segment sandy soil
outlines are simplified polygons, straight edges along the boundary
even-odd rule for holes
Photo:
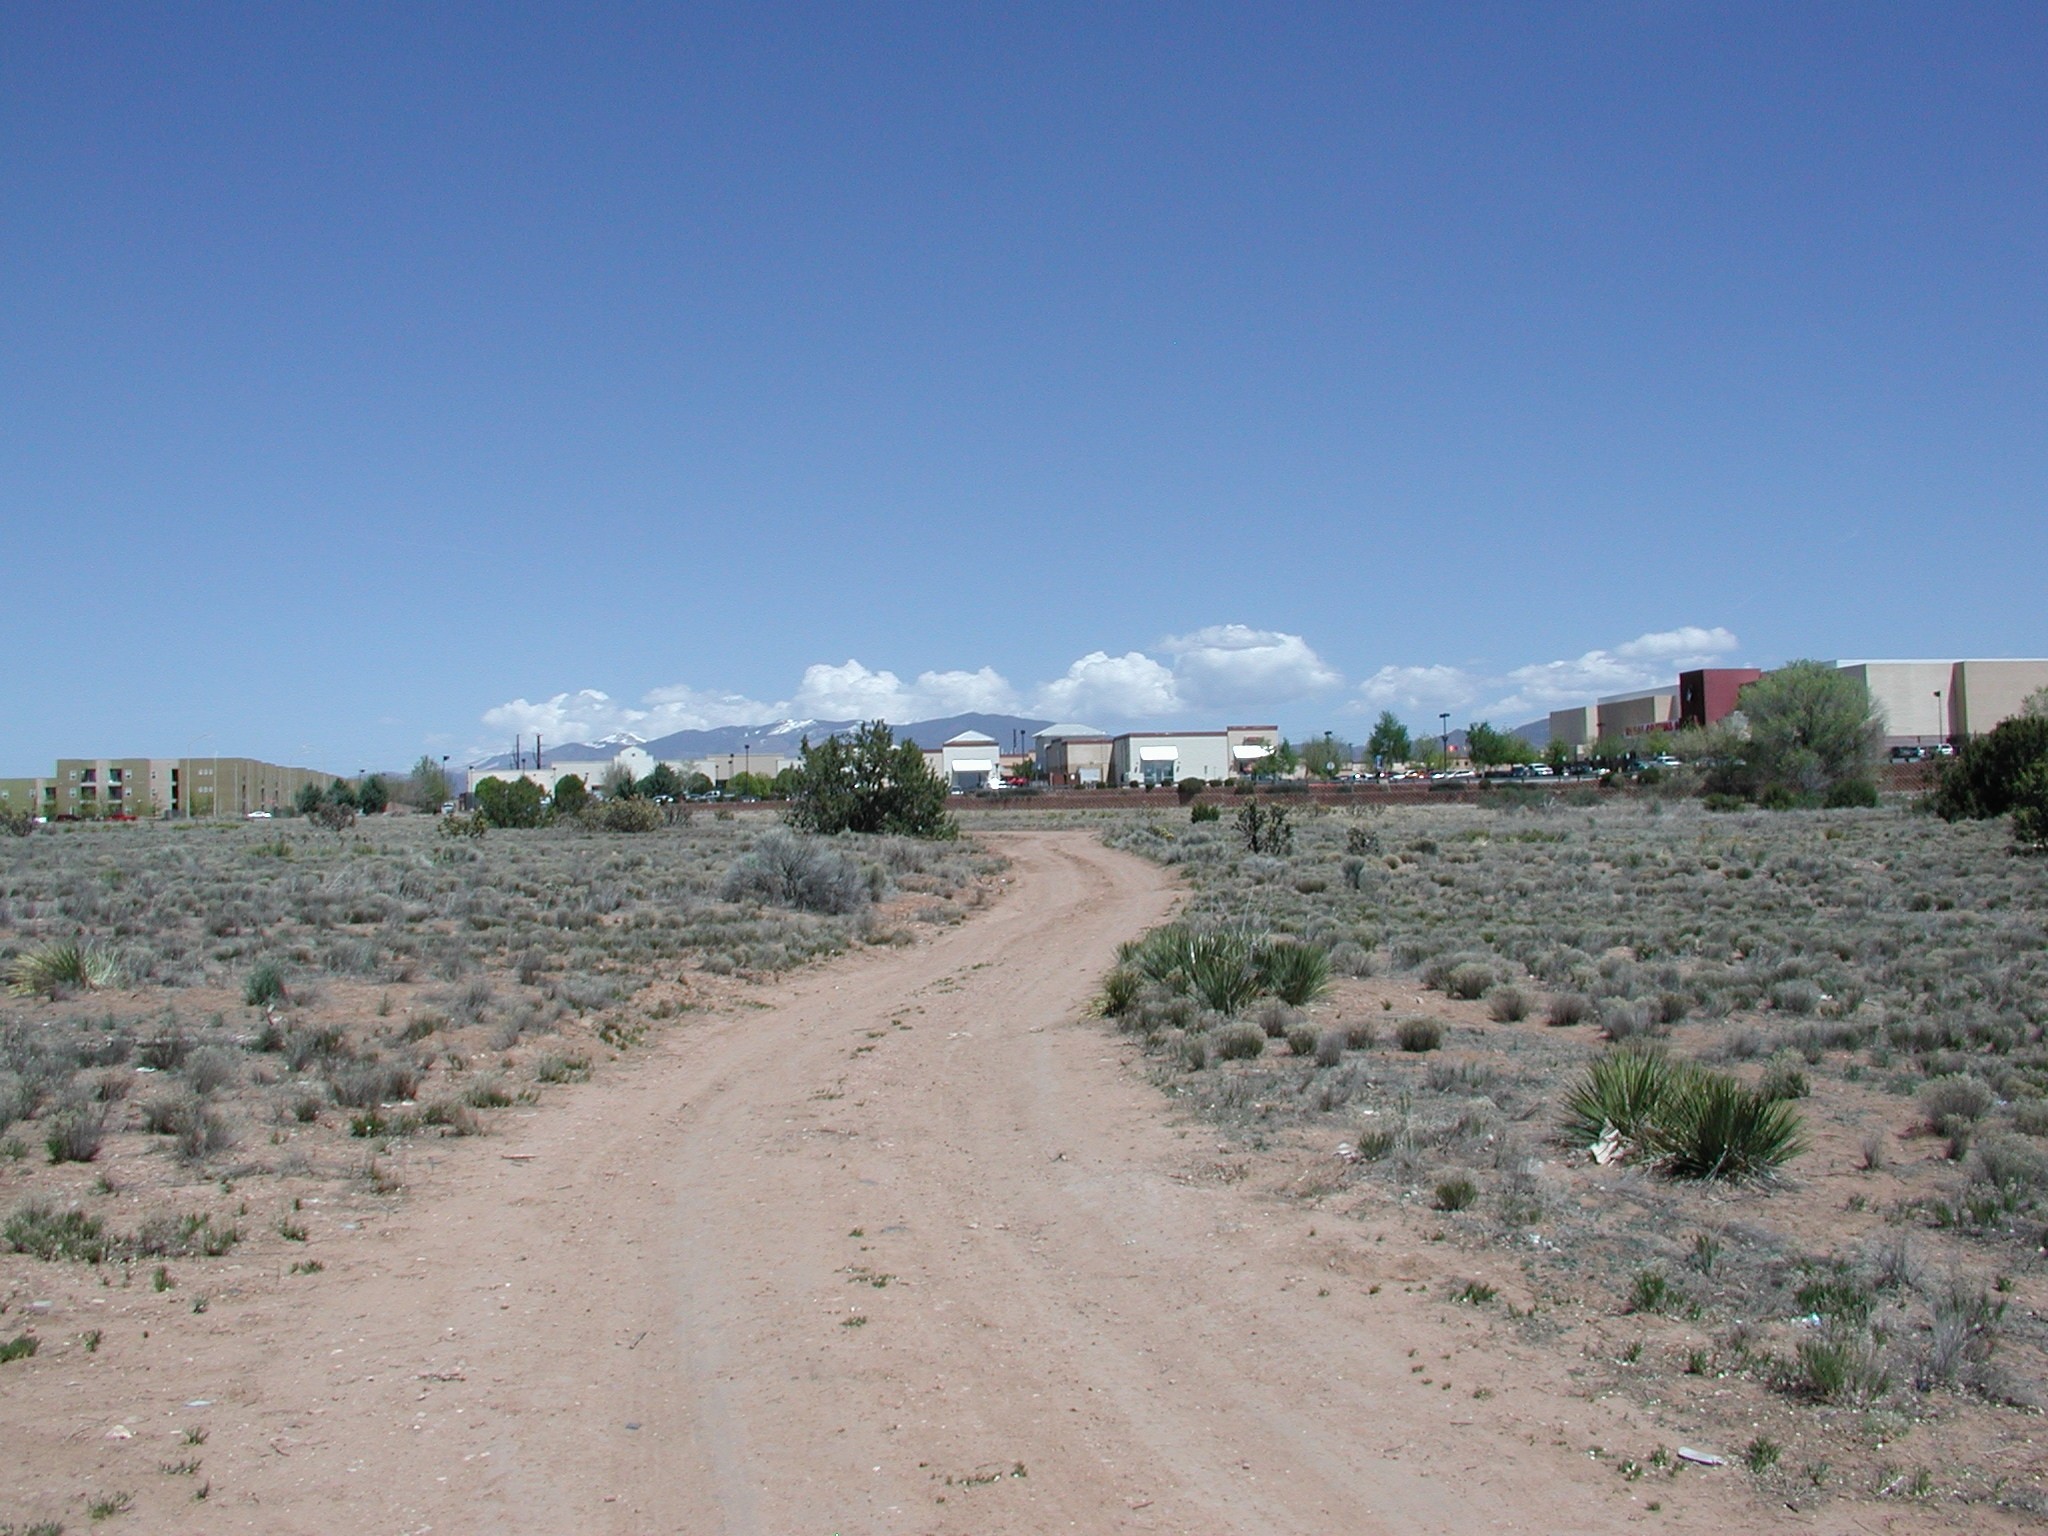
[[[81,1528],[89,1494],[130,1492],[134,1508],[95,1529],[291,1532],[1043,1533],[1057,1530],[1268,1533],[1941,1528],[1933,1511],[1834,1506],[1797,1518],[1755,1498],[1735,1467],[1630,1484],[1588,1449],[1683,1442],[1618,1399],[1575,1396],[1561,1362],[1505,1341],[1483,1315],[1441,1297],[1456,1258],[1401,1230],[1294,1209],[1218,1176],[1216,1133],[1177,1119],[1122,1046],[1082,1011],[1116,944],[1163,918],[1174,898],[1166,872],[1073,832],[1006,834],[1015,888],[985,913],[912,949],[864,952],[760,991],[757,1004],[692,1024],[478,1141],[437,1143],[404,1171],[408,1193],[388,1212],[316,1231],[317,1276],[217,1260],[205,1313],[182,1291],[95,1289],[54,1275],[39,1327],[53,1341],[98,1326],[102,1348],[52,1347],[0,1376],[1,1519],[59,1518]]]

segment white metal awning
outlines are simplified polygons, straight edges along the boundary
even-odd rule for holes
[[[1233,755],[1240,761],[1254,761],[1272,755],[1274,749],[1256,744],[1244,744],[1233,748]]]
[[[953,772],[983,773],[993,772],[998,765],[993,761],[984,759],[954,759],[949,770]]]
[[[1141,746],[1138,751],[1139,761],[1144,762],[1177,762],[1179,754],[1177,748],[1169,746]]]

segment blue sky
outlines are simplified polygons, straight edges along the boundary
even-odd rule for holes
[[[1714,659],[2048,653],[2048,10],[2036,5],[1641,5],[1558,6],[13,6],[0,13],[0,631],[0,773],[42,773],[56,754],[241,751],[343,771],[501,747],[511,736],[1002,707],[1111,725],[1246,719],[1361,735],[1376,711],[1508,721]]]

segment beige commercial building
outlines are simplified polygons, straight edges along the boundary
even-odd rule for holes
[[[1679,714],[1679,693],[1675,685],[1668,688],[1653,688],[1610,696],[1599,700],[1596,707],[1597,738],[1621,738],[1646,732],[1674,728]]]
[[[1095,787],[1110,781],[1113,738],[1092,726],[1068,722],[1047,726],[1034,734],[1036,766],[1041,776],[1053,785]]]
[[[1959,741],[1989,732],[1999,723],[2020,714],[2029,695],[2048,686],[2048,659],[1848,660],[1835,665],[1863,682],[1870,698],[1884,718],[1887,745],[1922,745],[1944,740]]]
[[[1957,661],[1949,698],[1955,702],[1950,716],[1954,735],[1962,737],[1987,733],[2002,721],[2020,715],[2029,696],[2048,687],[2048,659],[1985,659]]]
[[[132,758],[116,759],[59,759],[50,779],[8,781],[9,802],[26,790],[35,796],[34,812],[47,817],[222,817],[288,810],[307,783],[325,788],[336,775],[240,757]]]
[[[1562,745],[1576,755],[1582,755],[1599,737],[1597,705],[1584,705],[1550,712],[1548,741]]]

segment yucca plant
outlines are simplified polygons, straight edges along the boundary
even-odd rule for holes
[[[1260,994],[1260,977],[1253,946],[1241,935],[1227,930],[1193,935],[1188,946],[1187,976],[1194,990],[1209,1008],[1226,1015],[1238,1013]]]
[[[1565,1097],[1563,1133],[1570,1142],[1583,1148],[1600,1140],[1610,1127],[1627,1142],[1642,1146],[1675,1096],[1699,1071],[1688,1063],[1673,1060],[1661,1050],[1631,1046],[1614,1049],[1594,1061]]]
[[[9,992],[18,997],[40,996],[53,1000],[65,992],[90,990],[112,984],[119,978],[119,965],[111,954],[93,945],[66,941],[42,945],[15,958],[8,968]]]
[[[1186,924],[1172,923],[1156,928],[1137,940],[1124,944],[1119,951],[1119,964],[1134,970],[1147,979],[1165,983],[1185,977],[1193,934]]]
[[[1259,975],[1266,988],[1286,1003],[1296,1007],[1305,1006],[1321,993],[1329,983],[1329,955],[1321,945],[1293,940],[1277,940],[1262,946],[1257,957]]]
[[[1663,1171],[1674,1177],[1698,1180],[1741,1180],[1767,1177],[1806,1148],[1806,1138],[1800,1117],[1788,1101],[1773,1100],[1724,1073],[1695,1071],[1661,1107],[1645,1139]]]

